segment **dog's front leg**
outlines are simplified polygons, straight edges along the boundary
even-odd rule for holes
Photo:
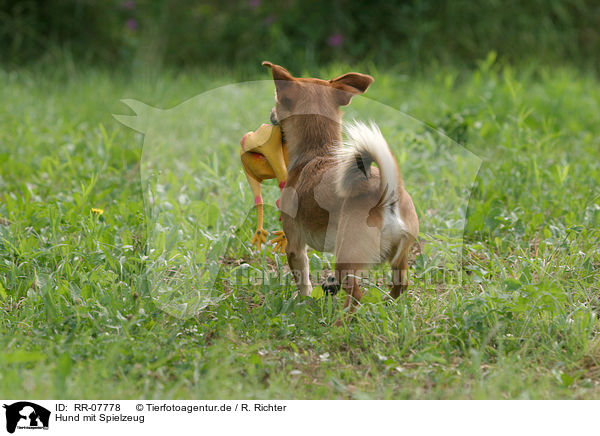
[[[309,275],[309,265],[306,248],[306,244],[301,250],[289,250],[289,242],[286,248],[286,252],[289,266],[291,270],[301,295],[306,296],[310,296],[312,292],[312,287]]]
[[[293,185],[285,187],[282,191],[281,200],[281,212],[282,226],[287,240],[287,244],[285,250],[289,266],[299,291],[302,296],[309,296],[313,293],[309,275],[309,265],[307,253],[307,245],[300,228],[294,219],[297,214],[299,201],[297,193]]]
[[[289,266],[299,291],[302,296],[310,296],[312,292],[312,287],[309,275],[309,265],[307,253],[307,247],[305,241],[300,241],[295,232],[289,230],[284,227],[284,228],[288,241],[286,248],[286,253]]]

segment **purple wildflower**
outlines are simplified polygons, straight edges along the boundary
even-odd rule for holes
[[[126,27],[130,30],[134,31],[137,30],[138,26],[138,24],[137,20],[131,18],[126,21]]]
[[[264,18],[263,23],[267,26],[268,26],[272,25],[275,21],[277,17],[273,14],[271,14]]]
[[[249,0],[248,2],[249,6],[253,9],[257,9],[260,5],[261,4],[261,0]]]
[[[334,33],[327,38],[327,44],[332,47],[339,47],[343,44],[344,40],[344,38],[342,34],[338,33]]]
[[[122,8],[127,10],[131,10],[135,9],[136,3],[134,0],[127,0],[122,3]]]

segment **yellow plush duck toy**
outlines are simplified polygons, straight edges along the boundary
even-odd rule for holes
[[[266,237],[268,233],[263,227],[263,200],[261,194],[261,185],[264,180],[278,178],[280,190],[283,190],[287,176],[288,157],[286,144],[282,142],[282,136],[280,126],[271,124],[263,124],[256,131],[246,133],[241,140],[241,148],[240,152],[242,164],[248,181],[253,192],[257,215],[257,229],[250,243],[260,250],[261,244],[266,243]],[[273,233],[278,236],[269,242],[274,244],[274,251],[284,252],[287,242],[284,231],[278,231]],[[277,205],[279,206],[279,199]]]

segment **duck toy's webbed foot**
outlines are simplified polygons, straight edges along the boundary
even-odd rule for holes
[[[253,236],[251,240],[251,245],[255,248],[260,251],[262,247],[262,244],[266,244],[266,238],[268,234],[268,232],[262,228],[257,228],[257,229]]]
[[[273,251],[276,252],[285,253],[285,251],[287,244],[287,239],[284,232],[282,231],[275,231],[273,234],[277,236],[274,239],[270,240],[270,243],[274,244]]]

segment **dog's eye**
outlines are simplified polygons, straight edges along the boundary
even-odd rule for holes
[[[292,101],[289,97],[281,96],[283,97],[279,98],[279,102],[282,106],[287,108],[291,108],[292,102]]]

